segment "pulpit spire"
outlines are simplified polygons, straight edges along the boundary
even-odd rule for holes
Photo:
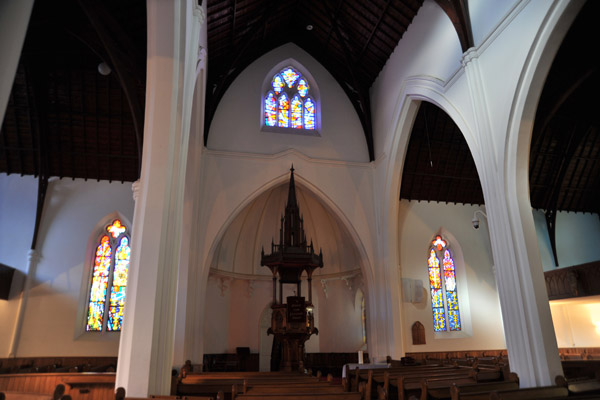
[[[285,214],[281,217],[280,240],[279,244],[271,244],[271,254],[264,254],[264,249],[261,253],[261,266],[266,266],[271,270],[273,277],[272,325],[266,333],[275,335],[275,340],[282,344],[282,357],[279,368],[287,371],[303,368],[304,343],[313,334],[318,334],[318,330],[314,325],[312,298],[312,275],[315,269],[323,267],[323,253],[315,254],[312,240],[308,246],[304,229],[304,221],[300,214],[296,193],[294,177],[294,169],[292,164],[290,171],[290,179]],[[287,297],[287,303],[283,303],[283,284],[296,284],[296,295]],[[307,276],[308,300],[301,296],[302,275],[305,271]],[[277,294],[277,280],[279,280],[279,300]]]

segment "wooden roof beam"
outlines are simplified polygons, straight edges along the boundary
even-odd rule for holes
[[[330,9],[327,0],[322,1],[330,17],[332,26],[338,42],[342,48],[346,67],[349,73],[352,82],[350,83],[355,87],[355,92],[350,91],[345,85],[344,87],[345,91],[351,94],[351,99],[359,116],[364,131],[367,144],[370,162],[375,160],[374,151],[372,127],[370,103],[370,97],[368,91],[357,78],[354,70],[355,60],[351,57],[351,53],[346,42],[343,37],[340,25],[340,21]]]
[[[474,43],[468,7],[468,0],[436,0],[436,2],[449,17],[457,33],[463,53],[467,51],[469,48],[474,47]]]
[[[132,117],[136,139],[138,158],[138,177],[141,171],[144,118],[144,107],[138,97],[136,83],[141,75],[139,70],[141,57],[126,33],[104,7],[101,2],[85,0],[78,0],[79,4],[96,32],[108,56],[117,76],[122,89],[125,93]]]

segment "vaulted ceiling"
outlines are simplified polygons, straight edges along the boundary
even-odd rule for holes
[[[84,0],[67,0],[48,2],[37,0],[35,4],[9,102],[0,132],[0,173],[131,182],[139,177],[143,136],[146,54],[146,12],[144,0],[105,0],[101,2]],[[422,5],[423,0],[277,0],[207,0],[208,64],[205,140],[214,113],[224,93],[243,69],[266,52],[284,43],[293,42],[317,59],[337,80],[354,106],[363,128],[370,158],[374,158],[369,89]],[[565,40],[550,72],[539,104],[531,147],[530,168],[531,200],[534,208],[598,212],[600,203],[598,118],[596,94],[598,90],[597,62],[588,46],[595,37],[593,15],[597,15],[598,2],[589,1]],[[414,124],[404,169],[401,198],[475,204],[484,203],[478,178],[463,135],[445,113],[429,103],[423,103]],[[473,45],[465,0],[436,0],[452,22],[464,51]],[[98,65],[104,61],[113,69],[109,75],[100,75]]]

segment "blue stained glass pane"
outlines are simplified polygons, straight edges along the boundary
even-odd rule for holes
[[[119,306],[110,306],[109,309],[109,313],[107,327],[107,331],[120,331],[122,327],[123,313],[123,307]]]
[[[443,302],[443,293],[441,289],[436,289],[432,288],[431,290],[432,302],[432,307],[435,308],[444,307]]]
[[[446,323],[444,313],[444,309],[442,308],[433,308],[434,327],[434,331],[438,332],[442,331],[446,331]]]
[[[280,94],[285,84],[281,76],[279,75],[275,75],[274,79],[273,77],[272,85],[273,89],[276,94]]]
[[[448,313],[448,322],[450,329],[450,331],[459,331],[461,330],[461,326],[460,315],[458,310],[449,310]]]
[[[273,93],[269,93],[265,100],[265,124],[268,126],[275,126],[277,122],[277,101]]]
[[[447,306],[448,304],[448,310],[457,310],[458,312],[458,300],[457,293],[455,292],[446,292]]]
[[[315,104],[311,98],[307,98],[304,103],[304,129],[313,130],[315,129]]]
[[[304,80],[306,79],[301,78],[298,83],[297,89],[300,96],[304,98],[306,95],[309,89],[308,83]]]

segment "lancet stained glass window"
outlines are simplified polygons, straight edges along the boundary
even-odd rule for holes
[[[316,130],[316,112],[315,101],[310,95],[310,86],[307,79],[302,74],[292,67],[288,66],[275,74],[272,78],[270,88],[263,98],[264,120],[264,124],[269,127],[276,127],[293,129]]]
[[[453,331],[461,331],[461,322],[458,301],[456,274],[454,262],[447,242],[438,234],[435,239],[431,242],[431,247],[429,252],[428,265],[429,280],[431,293],[434,328],[434,332]],[[442,260],[440,268],[440,257]]]
[[[124,305],[130,256],[129,238],[126,234],[128,229],[116,218],[106,229],[106,233],[101,236],[96,247],[92,276],[92,280],[87,310],[86,331],[101,331],[105,329],[109,331],[120,331],[122,327]]]

